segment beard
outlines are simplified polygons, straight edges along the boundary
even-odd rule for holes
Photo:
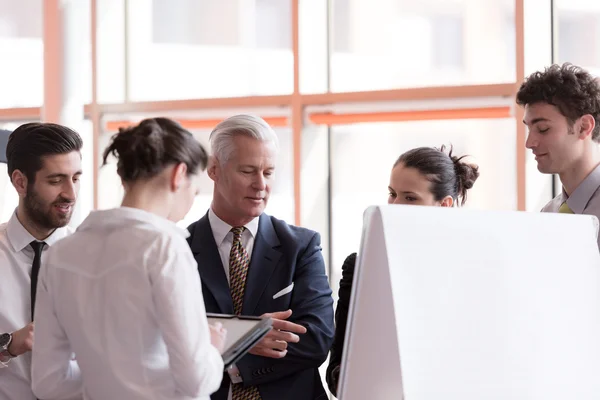
[[[70,204],[74,203],[60,196],[53,203],[46,203],[32,187],[28,187],[27,193],[24,199],[24,207],[31,221],[40,227],[50,230],[66,226],[69,222],[72,214],[72,207],[67,216],[53,213],[54,205],[63,203]]]

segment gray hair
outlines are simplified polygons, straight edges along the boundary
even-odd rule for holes
[[[234,150],[233,141],[234,137],[241,135],[249,137],[258,140],[262,142],[271,143],[278,149],[279,145],[277,136],[273,129],[261,118],[257,116],[244,114],[240,114],[228,118],[219,123],[212,131],[209,138],[211,145],[212,154],[222,165],[229,160]]]

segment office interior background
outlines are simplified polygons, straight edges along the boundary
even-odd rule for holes
[[[331,285],[336,295],[344,257],[359,249],[363,212],[369,205],[386,203],[390,168],[400,153],[417,146],[453,145],[457,153],[471,155],[481,172],[465,207],[481,209],[538,211],[561,187],[552,177],[540,174],[532,157],[524,147],[526,131],[521,121],[523,112],[514,103],[515,94],[523,77],[554,62],[573,62],[596,74],[600,71],[600,2],[593,0],[65,0],[0,0],[0,128],[11,129],[31,120],[63,123],[79,131],[84,139],[84,174],[73,226],[77,226],[91,210],[118,206],[123,193],[114,163],[101,167],[101,155],[112,133],[147,116],[167,116],[178,120],[208,147],[208,135],[219,120],[236,113],[249,112],[265,118],[279,134],[280,147],[275,184],[266,213],[320,232]],[[19,201],[6,173],[6,164],[0,164],[0,222],[7,221]],[[201,194],[181,225],[185,226],[204,215],[211,201],[212,183],[205,176]]]

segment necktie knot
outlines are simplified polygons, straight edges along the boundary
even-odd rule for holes
[[[36,241],[32,241],[30,244],[36,256],[39,256],[41,253],[45,244],[45,242]]]
[[[574,213],[568,205],[566,201],[562,203],[559,209],[559,213],[561,213],[574,214]]]
[[[231,230],[234,236],[234,242],[239,241],[241,241],[241,237],[246,228],[243,226],[239,226],[241,227],[233,227]]]

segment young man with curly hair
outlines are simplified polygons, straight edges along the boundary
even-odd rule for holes
[[[524,81],[517,94],[516,101],[525,111],[523,120],[529,131],[525,146],[534,153],[539,172],[547,174],[558,174],[563,187],[562,191],[543,208],[542,212],[553,212],[596,215],[600,219],[600,84],[598,80],[582,68],[566,63],[561,66],[553,65],[540,72],[535,72]]]

